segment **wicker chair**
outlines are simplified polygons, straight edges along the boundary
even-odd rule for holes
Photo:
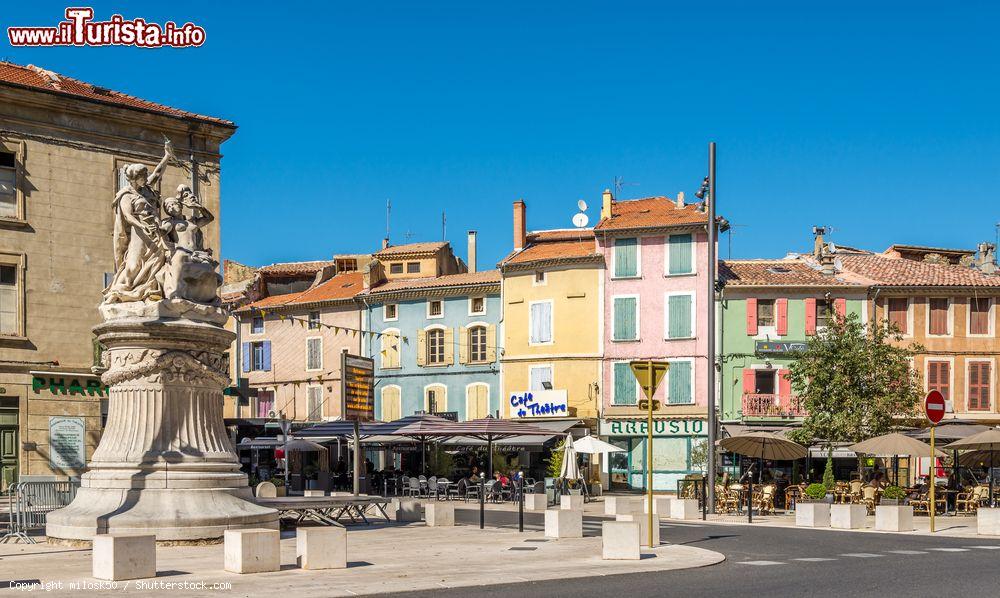
[[[915,514],[918,513],[929,514],[930,502],[929,492],[919,494],[921,495],[916,499],[911,501]],[[945,513],[947,506],[946,499],[943,493],[936,492],[935,497],[935,513]]]
[[[878,487],[867,485],[863,485],[860,490],[860,495],[859,502],[867,507],[868,514],[874,514],[877,503],[877,497]]]
[[[863,502],[863,490],[864,484],[860,479],[850,481],[849,486],[849,503],[859,503]]]
[[[989,487],[984,485],[977,485],[968,492],[963,492],[956,495],[956,511],[969,514],[974,514],[981,505],[988,497],[989,491]]]
[[[716,501],[716,508],[718,512],[727,513],[735,512],[738,508],[738,493],[721,486],[717,492]]]
[[[793,485],[785,489],[785,507],[786,511],[794,510],[797,503],[801,498],[804,489],[798,485]]]
[[[757,509],[758,513],[762,515],[769,514],[774,514],[774,503],[775,485],[769,484],[762,487],[760,491],[756,493],[753,499],[753,507]]]

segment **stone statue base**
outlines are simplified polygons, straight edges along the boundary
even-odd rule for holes
[[[106,349],[107,369],[101,379],[110,386],[108,421],[101,440],[92,457],[73,503],[48,515],[46,533],[53,540],[65,542],[89,541],[95,535],[109,533],[154,533],[159,543],[202,543],[220,540],[226,529],[259,527],[278,528],[278,512],[251,503],[252,494],[222,421],[223,389],[229,380],[223,355],[235,336],[220,326],[202,321],[131,316],[111,320],[93,329]],[[147,313],[155,313],[159,308],[152,305]]]
[[[146,319],[182,319],[194,322],[205,322],[222,326],[228,321],[228,315],[222,308],[216,305],[198,303],[183,299],[163,299],[158,301],[142,301],[119,303],[106,303],[99,306],[99,311],[106,322],[139,318]]]

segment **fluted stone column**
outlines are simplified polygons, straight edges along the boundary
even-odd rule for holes
[[[47,535],[56,540],[85,541],[104,533],[154,533],[158,542],[190,542],[219,541],[226,529],[277,527],[277,511],[248,502],[253,496],[222,422],[223,389],[229,382],[223,352],[228,350],[235,335],[215,323],[184,319],[137,317],[113,319],[94,328],[105,349],[107,370],[101,379],[110,386],[108,421],[101,440],[84,474],[77,497],[69,506],[48,514]]]

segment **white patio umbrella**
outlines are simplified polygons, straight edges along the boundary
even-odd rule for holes
[[[579,466],[577,460],[577,452],[574,446],[573,438],[571,434],[567,434],[563,449],[564,451],[560,476],[563,480],[578,480],[581,476]]]
[[[627,450],[601,440],[591,435],[589,435],[573,442],[573,447],[576,452],[582,454],[606,454],[616,452],[625,452]]]

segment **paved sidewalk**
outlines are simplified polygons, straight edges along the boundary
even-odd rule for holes
[[[206,582],[207,588],[182,591],[185,596],[219,595],[209,584],[229,581],[233,591],[246,596],[264,591],[273,595],[320,595],[339,596],[471,586],[604,575],[667,571],[712,565],[724,561],[723,554],[689,546],[664,545],[651,551],[644,549],[641,561],[602,561],[600,537],[565,540],[546,540],[541,532],[465,526],[432,529],[422,524],[359,526],[348,528],[348,570],[304,571],[295,566],[295,532],[282,533],[282,572],[238,576],[223,571],[223,546],[157,547],[157,579],[143,582]],[[91,582],[91,550],[46,545],[0,544],[0,586],[7,580],[38,580],[44,583],[63,582],[68,593],[70,582]],[[120,582],[117,590],[135,594],[151,591],[133,583]]]

